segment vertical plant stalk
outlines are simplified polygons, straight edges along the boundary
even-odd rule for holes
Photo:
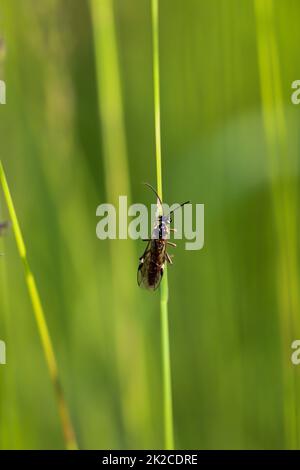
[[[173,411],[172,394],[171,366],[170,353],[169,329],[168,306],[168,284],[167,269],[165,266],[164,275],[161,284],[161,298],[160,302],[161,318],[162,363],[163,377],[163,391],[164,413],[164,428],[165,448],[170,450],[174,449]],[[154,91],[154,105],[155,127],[155,139],[157,182],[157,191],[160,198],[163,199],[162,188],[162,171],[161,148],[161,128],[160,105],[160,78],[159,55],[159,19],[158,0],[152,0],[152,23],[153,45],[153,69]]]
[[[136,275],[136,255],[132,241],[128,239],[125,245],[118,239],[109,244],[112,277],[111,278],[113,292],[118,293],[112,296],[113,322],[113,329],[116,359],[121,400],[120,404],[123,423],[125,430],[124,435],[129,442],[135,441],[142,436],[142,431],[151,417],[149,407],[144,404],[149,402],[148,393],[149,388],[146,373],[146,357],[141,328],[134,313],[136,309],[136,294],[131,281]],[[131,204],[131,191],[122,90],[114,5],[112,0],[91,0],[90,4],[93,27],[96,69],[99,117],[101,121],[103,148],[103,159],[105,187],[108,200],[117,205],[120,194],[127,195],[129,204]],[[127,340],[131,337],[131,345],[128,349]],[[137,385],[140,391],[137,397],[136,389]],[[137,366],[132,368],[133,363]]]
[[[272,0],[255,0],[254,5],[256,18],[257,32],[258,61],[260,76],[263,118],[267,151],[267,160],[270,179],[272,204],[277,236],[278,252],[277,271],[279,320],[282,351],[283,412],[286,447],[294,449],[299,447],[299,408],[297,404],[297,398],[299,382],[295,369],[286,366],[286,352],[294,338],[293,332],[299,330],[299,312],[300,308],[299,285],[298,251],[297,244],[298,243],[296,222],[297,218],[297,192],[289,180],[285,180],[284,175],[291,172],[293,161],[288,148],[288,131],[284,109],[282,90],[282,82],[275,28],[274,7]]]
[[[65,444],[67,449],[77,449],[77,444],[67,405],[65,399],[61,384],[59,379],[57,363],[52,343],[41,302],[35,280],[28,262],[25,245],[13,202],[5,174],[2,163],[0,161],[0,181],[9,213],[16,242],[19,254],[24,267],[25,278],[35,317],[42,345],[54,390],[57,402]]]

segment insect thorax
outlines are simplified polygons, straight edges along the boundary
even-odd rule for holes
[[[170,221],[168,216],[160,216],[155,223],[152,234],[152,239],[164,239],[169,238],[170,231],[169,227]]]

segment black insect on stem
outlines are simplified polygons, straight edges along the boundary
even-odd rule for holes
[[[10,223],[7,221],[3,221],[5,222],[0,222],[0,236],[2,235],[5,230],[9,227]],[[5,253],[0,253],[0,256],[3,256],[4,254]]]
[[[10,222],[5,221],[4,222],[0,222],[0,235],[2,235],[2,234],[7,227],[8,229],[9,223]]]
[[[169,227],[172,221],[171,214],[177,209],[190,202],[188,201],[181,204],[167,215],[164,215],[162,202],[156,190],[148,183],[143,183],[153,191],[157,198],[158,203],[160,206],[159,214],[155,222],[151,238],[143,240],[148,243],[143,254],[139,259],[139,265],[137,275],[138,285],[149,290],[156,290],[158,287],[162,279],[166,262],[172,265],[172,261],[171,257],[167,251],[167,245],[176,247],[176,244],[171,242],[168,240],[170,232],[175,230]]]

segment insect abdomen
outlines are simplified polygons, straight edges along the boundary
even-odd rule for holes
[[[157,287],[162,276],[162,271],[164,267],[165,259],[165,243],[160,241],[154,240],[151,249],[151,257],[149,262],[148,273],[148,283],[149,287],[154,289]]]

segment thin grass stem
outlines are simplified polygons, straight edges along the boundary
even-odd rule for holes
[[[54,390],[57,402],[65,444],[67,449],[77,449],[77,444],[67,405],[59,378],[57,363],[52,343],[36,283],[28,261],[25,244],[7,181],[2,162],[0,162],[0,181],[4,194],[5,199],[8,209],[17,246],[19,254],[24,266],[25,278],[35,317],[42,345]]]
[[[164,426],[164,430],[165,448],[170,450],[174,449],[173,409],[172,398],[171,364],[170,353],[169,329],[168,306],[168,297],[169,295],[167,270],[165,267],[164,275],[161,284],[161,298],[160,302],[161,320],[162,361],[163,379]],[[154,91],[155,138],[156,161],[157,181],[157,191],[160,198],[163,199],[162,186],[162,170],[161,147],[161,128],[160,105],[160,78],[159,55],[159,11],[158,0],[152,0],[152,20],[153,42],[153,69]]]

